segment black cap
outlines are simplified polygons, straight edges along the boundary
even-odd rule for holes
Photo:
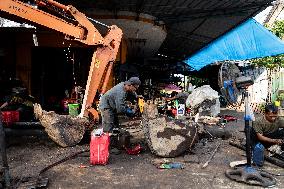
[[[132,85],[141,85],[141,82],[139,78],[137,77],[131,77],[129,80],[125,81],[125,84]]]

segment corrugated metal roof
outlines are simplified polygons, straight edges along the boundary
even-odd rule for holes
[[[82,0],[78,1],[62,0],[58,1],[67,4],[71,4],[75,6],[80,10],[84,12],[88,12],[88,10],[104,10],[110,12],[115,20],[120,11],[127,11],[135,13],[139,21],[139,15],[146,14],[153,16],[156,24],[164,23],[167,31],[167,36],[160,48],[158,53],[173,57],[183,58],[187,57],[205,46],[213,40],[222,35],[239,24],[256,14],[271,4],[272,0],[106,0]]]

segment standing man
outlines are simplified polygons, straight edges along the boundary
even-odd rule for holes
[[[127,95],[131,93],[137,97],[137,95],[135,91],[138,89],[141,84],[141,82],[138,77],[131,77],[130,79],[124,82],[119,83],[108,91],[101,97],[99,105],[99,109],[101,113],[102,119],[102,123],[103,131],[106,132],[111,132],[115,126],[118,126],[118,119],[117,115],[120,114],[125,114],[130,117],[134,116],[135,112],[130,108],[126,106],[125,101]]]

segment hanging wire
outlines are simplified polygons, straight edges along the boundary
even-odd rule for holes
[[[71,62],[72,60],[72,65],[73,71],[72,69],[73,77],[74,85],[77,86],[76,80],[77,82],[75,72],[75,64],[74,55],[74,51],[72,54]]]
[[[71,62],[72,64],[72,74],[74,86],[78,85],[77,84],[76,80],[77,82],[75,71],[75,56],[74,51],[71,56],[71,43],[69,43],[68,47],[63,49],[63,51],[64,51],[67,63]],[[63,41],[62,45],[63,44],[64,47],[65,42]]]

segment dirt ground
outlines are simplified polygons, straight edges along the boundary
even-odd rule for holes
[[[226,178],[224,173],[229,168],[229,163],[233,161],[246,159],[245,152],[229,145],[229,140],[222,140],[221,145],[213,159],[205,169],[201,168],[208,158],[220,140],[214,140],[196,144],[194,154],[187,154],[183,156],[172,159],[172,161],[184,163],[185,169],[158,169],[152,162],[158,159],[163,160],[153,155],[147,150],[138,155],[129,155],[124,152],[118,155],[111,154],[109,164],[105,166],[89,166],[89,153],[83,153],[72,159],[66,161],[48,170],[40,176],[49,178],[48,188],[53,189],[69,189],[98,188],[103,189],[114,188],[118,189],[143,188],[156,189],[161,188],[165,189],[194,188],[210,189],[215,188],[259,188],[259,187],[247,185],[230,180]],[[62,148],[58,146],[47,137],[13,137],[7,139],[7,153],[10,169],[10,173],[14,179],[32,176],[37,176],[42,169],[51,164],[65,157],[85,149],[89,149],[88,141],[83,142],[75,147]],[[245,133],[241,132],[244,127],[244,122],[242,121],[243,113],[225,110],[221,113],[237,116],[240,120],[228,123],[225,128],[232,132],[233,137],[243,138]],[[274,173],[282,173],[283,169],[266,162],[263,168]],[[277,183],[274,188],[284,188],[284,177],[276,177]]]

